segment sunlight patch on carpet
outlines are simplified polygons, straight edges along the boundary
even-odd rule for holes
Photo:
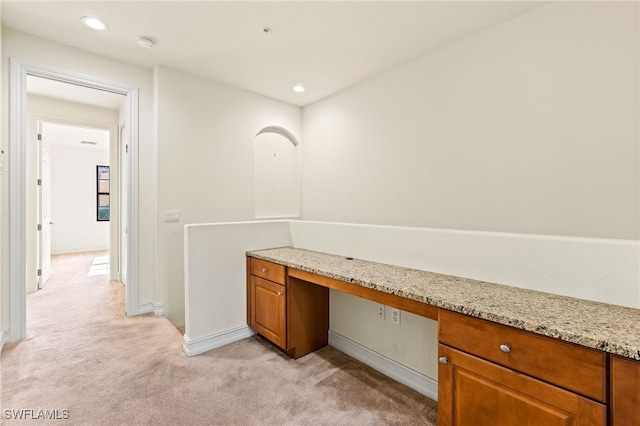
[[[105,275],[109,273],[109,256],[96,256],[88,273],[88,276],[92,276]]]

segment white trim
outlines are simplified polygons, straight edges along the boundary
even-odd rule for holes
[[[9,257],[10,291],[10,341],[20,340],[26,337],[26,273],[24,265],[26,264],[26,170],[26,120],[26,79],[27,73],[20,61],[11,60],[10,87],[10,126],[9,130],[10,140],[9,146],[10,162],[10,179],[9,196],[10,202],[9,227],[10,231],[9,246],[5,252]]]
[[[163,305],[162,303],[154,302],[152,303],[153,307],[152,307],[154,315],[159,316],[164,316],[164,312]]]
[[[147,302],[142,302],[137,305],[137,310],[138,314],[143,314],[152,313],[158,316],[163,316],[164,314],[163,304],[158,302],[146,301]]]
[[[153,311],[153,303],[152,301],[148,301],[146,302],[142,302],[138,304],[137,309],[137,310],[139,314],[143,314],[152,313]]]
[[[110,251],[110,246],[102,246],[100,247],[92,247],[72,248],[53,251],[51,254],[54,255],[71,254],[80,253],[101,252]],[[110,266],[113,267],[113,265]]]
[[[381,225],[357,223],[305,220],[291,219],[290,222],[297,222],[305,224],[330,225],[337,226],[346,226],[359,228],[386,229],[404,231],[411,231],[428,232],[447,235],[452,235],[498,237],[517,239],[568,242],[607,244],[612,244],[633,247],[638,245],[638,240],[607,238],[540,234],[531,234],[510,232],[494,231],[481,231],[461,229],[437,228],[405,226],[387,225]]]
[[[10,183],[9,190],[10,208],[8,225],[9,229],[9,246],[2,249],[8,255],[10,290],[10,342],[26,338],[26,272],[24,267],[26,259],[26,226],[25,222],[26,212],[26,128],[27,124],[26,97],[26,83],[27,75],[32,75],[92,88],[126,95],[127,119],[129,123],[130,159],[129,221],[130,233],[128,255],[128,261],[130,276],[125,291],[125,306],[127,315],[138,315],[138,309],[138,246],[138,89],[133,87],[107,81],[91,76],[27,62],[16,58],[10,58],[10,119],[9,140],[10,160]]]
[[[291,220],[290,225],[293,247],[313,250],[389,264],[505,285],[635,308],[640,308],[640,270],[638,262],[640,258],[640,241],[593,238],[550,236],[488,232],[462,231],[375,225],[299,221]]]
[[[6,329],[8,330],[0,330],[0,355],[2,351],[5,344],[6,343],[8,343],[10,335],[10,330]]]
[[[128,163],[122,167],[129,167],[128,214],[127,218],[128,228],[127,271],[127,278],[126,289],[129,290],[126,295],[125,304],[126,313],[131,316],[140,314],[137,310],[139,299],[139,226],[139,200],[138,196],[139,192],[138,183],[138,156],[139,150],[138,131],[139,125],[138,118],[139,92],[137,88],[131,90],[127,93],[126,108],[126,115],[129,126],[128,127],[129,150]]]
[[[223,227],[235,225],[259,224],[270,223],[286,223],[288,224],[292,221],[289,219],[279,219],[267,218],[269,219],[260,220],[260,219],[244,221],[222,222],[197,223],[193,224],[186,224],[184,228],[194,228],[205,227],[218,226]],[[299,222],[304,222],[303,220]]]
[[[183,350],[187,356],[194,356],[222,346],[247,338],[255,334],[253,330],[246,325],[238,327],[217,333],[216,334],[209,336],[192,340],[185,334],[183,337],[184,342],[183,346]]]
[[[330,330],[329,333],[329,345],[378,371],[391,378],[411,388],[437,402],[438,394],[438,385],[437,381],[418,372],[359,344],[356,342]]]

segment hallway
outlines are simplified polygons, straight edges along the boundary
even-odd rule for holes
[[[128,404],[133,408],[142,401],[132,401],[131,394],[148,395],[152,382],[146,376],[163,360],[166,353],[173,353],[176,358],[185,358],[181,350],[182,336],[165,318],[148,315],[129,317],[124,316],[124,287],[121,282],[110,281],[103,270],[105,251],[52,256],[52,276],[41,291],[27,295],[27,338],[23,341],[5,346],[0,359],[0,406],[2,410],[2,424],[12,424],[5,410],[34,410],[32,414],[24,413],[27,417],[36,415],[36,410],[45,410],[45,414],[60,418],[67,414],[72,424],[126,424],[127,416],[118,412]],[[131,409],[131,420],[144,413],[144,409]],[[147,359],[150,365],[141,365]]]
[[[6,345],[0,359],[0,410],[2,424],[55,424],[63,420],[69,425],[189,425],[376,424],[437,424],[435,402],[363,365],[329,346],[294,362],[263,339],[255,336],[194,357],[188,357],[182,352],[182,335],[166,318],[150,315],[128,317],[124,316],[124,291],[121,283],[109,281],[107,275],[89,275],[95,258],[103,253],[58,256],[53,262],[54,274],[42,291],[27,296],[28,336],[24,341]]]
[[[86,326],[103,323],[117,317],[124,312],[124,288],[121,283],[108,280],[108,271],[102,270],[103,260],[108,251],[76,253],[51,256],[52,273],[51,277],[42,289],[27,296],[27,340],[54,332],[61,332],[81,325]]]

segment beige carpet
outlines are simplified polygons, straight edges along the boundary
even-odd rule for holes
[[[0,424],[153,425],[437,425],[437,404],[408,388],[391,380],[329,346],[294,362],[261,338],[254,337],[193,357],[186,357],[181,349],[182,336],[165,318],[152,316],[124,317],[124,292],[121,283],[109,282],[106,275],[86,276],[95,257],[104,253],[94,253],[87,255],[67,255],[54,258],[54,274],[43,290],[28,296],[28,339],[6,346],[0,359]],[[17,410],[31,417],[45,416],[69,417],[62,420],[14,420]]]

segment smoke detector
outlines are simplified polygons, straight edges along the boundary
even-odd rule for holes
[[[142,36],[138,38],[138,45],[144,48],[149,49],[154,47],[155,43],[150,37],[144,36]]]

